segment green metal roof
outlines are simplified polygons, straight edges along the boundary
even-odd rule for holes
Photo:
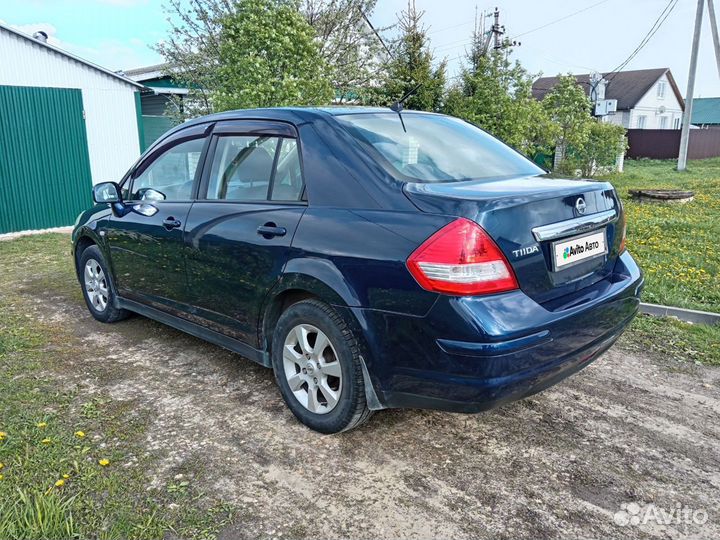
[[[697,98],[693,100],[692,116],[691,123],[697,125],[716,124],[720,124],[720,97],[715,97],[713,98]]]
[[[162,76],[154,78],[143,80],[142,83],[146,86],[153,88],[174,88],[183,89],[189,87],[186,85],[180,84],[173,79],[169,76]]]

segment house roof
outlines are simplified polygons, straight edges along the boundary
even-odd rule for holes
[[[136,81],[141,82],[150,90],[156,94],[177,94],[181,95],[189,93],[188,85],[177,82],[169,73],[170,64],[166,63],[152,65],[128,70],[123,72],[130,78]]]
[[[640,100],[662,75],[666,75],[672,89],[682,108],[684,109],[684,101],[682,96],[669,68],[650,69],[603,73],[602,76],[609,81],[606,87],[605,99],[614,99],[618,101],[617,110],[626,110],[634,108]],[[538,79],[533,83],[532,92],[535,99],[542,100],[545,96],[559,81],[559,77],[543,77]],[[590,90],[590,74],[585,74],[575,75],[576,79],[589,96]]]
[[[113,71],[93,63],[60,48],[45,42],[39,40],[25,33],[0,22],[0,30],[8,32],[20,37],[34,44],[48,49],[69,58],[74,61],[85,65],[105,74],[120,80],[132,86],[139,88],[145,88],[142,84],[126,77],[120,73],[113,72]]]
[[[126,76],[136,81],[142,81],[167,76],[168,63],[161,63],[127,70],[123,70]]]
[[[691,123],[699,125],[716,124],[720,124],[720,97],[715,97],[713,98],[697,98],[693,99],[692,114]]]

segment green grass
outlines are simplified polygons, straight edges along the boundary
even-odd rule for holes
[[[198,491],[191,481],[178,488],[170,478],[164,488],[148,490],[147,473],[163,456],[148,454],[144,445],[150,411],[126,402],[116,402],[106,395],[91,394],[63,375],[84,351],[79,338],[62,325],[30,315],[31,310],[40,308],[33,299],[48,297],[63,297],[72,302],[83,302],[70,266],[68,237],[64,235],[43,235],[0,243],[0,433],[0,539],[93,538],[111,539],[132,538],[163,538],[170,531],[183,538],[212,538],[232,518],[233,510],[211,496]],[[102,376],[103,366],[85,362],[82,366],[89,381]],[[39,306],[51,315],[53,304]],[[110,463],[103,467],[99,461],[107,459]]]
[[[623,336],[620,343],[623,347],[642,352],[650,351],[683,362],[693,362],[698,364],[720,366],[720,326],[713,326],[688,324],[672,318],[659,318],[640,314],[633,322],[630,328]]]
[[[688,170],[681,173],[674,170],[675,161],[640,160],[626,162],[625,172],[607,178],[614,184],[623,200],[627,214],[627,247],[645,272],[646,284],[643,299],[648,302],[720,313],[720,158],[689,161]],[[629,198],[628,190],[639,188],[680,189],[695,191],[695,200],[691,203],[674,205],[638,203]]]

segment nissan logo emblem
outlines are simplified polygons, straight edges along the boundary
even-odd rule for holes
[[[579,197],[576,202],[575,204],[575,208],[579,214],[584,214],[586,210],[586,203],[583,197]]]

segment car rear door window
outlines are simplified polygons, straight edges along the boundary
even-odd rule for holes
[[[276,172],[272,184],[271,200],[276,201],[300,201],[303,191],[303,182],[297,140],[293,139],[283,138],[279,150]]]
[[[213,199],[246,201],[267,200],[276,153],[280,142],[280,138],[268,136],[223,136],[218,138],[208,184],[207,199]]]
[[[143,170],[141,174],[133,180],[132,185],[131,200],[139,200],[150,198],[158,198],[173,201],[184,201],[192,199],[192,187],[206,138],[198,138],[185,141],[174,146],[159,156]],[[161,196],[154,192],[159,192]]]

